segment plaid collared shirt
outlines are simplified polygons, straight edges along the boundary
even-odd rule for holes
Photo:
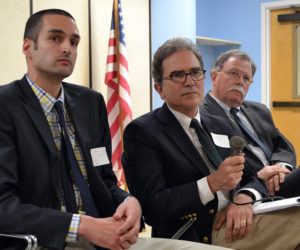
[[[61,143],[61,129],[58,120],[58,115],[56,109],[54,108],[54,104],[59,101],[63,103],[66,127],[68,135],[72,144],[73,149],[80,168],[84,178],[87,179],[86,167],[82,152],[78,141],[75,135],[75,130],[71,120],[68,112],[64,104],[64,90],[62,86],[61,91],[59,98],[57,100],[52,96],[48,93],[39,87],[26,75],[26,77],[33,91],[39,100],[42,108],[49,124],[57,149],[59,155],[60,151]],[[69,232],[66,239],[67,242],[76,242],[78,238],[78,231],[80,220],[80,215],[78,214],[74,214],[69,228]],[[73,186],[77,205],[79,210],[79,213],[84,215],[83,209],[83,205],[82,200],[79,189],[73,182]],[[62,202],[61,207],[62,211],[66,211],[66,208],[64,202]]]

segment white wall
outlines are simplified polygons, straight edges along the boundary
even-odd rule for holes
[[[125,37],[131,89],[133,116],[135,118],[149,111],[150,111],[150,42],[149,19],[149,0],[122,0],[122,6],[125,30]],[[106,95],[106,86],[104,83],[104,79],[106,67],[106,59],[111,21],[111,19],[113,0],[91,0],[92,14],[92,47],[93,55],[92,59],[93,63],[93,88]]]
[[[148,0],[123,0],[122,5],[125,28],[129,69],[133,115],[134,118],[150,111],[150,65],[149,2]],[[22,42],[25,25],[30,13],[30,0],[0,0],[0,30],[1,34],[0,47],[0,67],[1,71],[0,78],[0,84],[4,84],[14,80],[19,79],[26,73],[26,64],[25,57],[22,52]],[[93,89],[102,93],[106,99],[106,86],[104,83],[108,42],[111,20],[113,0],[91,0],[91,26],[92,30],[91,34],[92,38],[91,42],[92,46],[92,77]],[[89,47],[88,4],[88,0],[33,0],[33,12],[48,8],[60,8],[70,12],[74,17],[78,26],[81,37],[81,41],[78,50],[77,62],[73,74],[65,80],[67,81],[86,86],[89,86]]]
[[[8,83],[14,80],[22,77],[27,68],[25,58],[22,52],[22,47],[23,35],[26,21],[29,15],[29,1],[10,0],[8,1],[4,0],[0,0],[0,32],[1,36],[0,41],[0,84]]]

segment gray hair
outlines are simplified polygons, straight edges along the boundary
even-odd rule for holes
[[[154,56],[152,64],[152,75],[154,79],[154,81],[159,83],[161,84],[163,79],[162,64],[165,59],[171,55],[178,51],[185,50],[191,51],[197,58],[200,64],[201,69],[205,68],[204,67],[204,64],[202,59],[202,55],[200,54],[198,46],[195,44],[190,40],[186,38],[185,38],[177,37],[179,38],[174,38],[167,40],[164,44],[159,47],[154,55]]]
[[[236,57],[242,60],[246,61],[250,63],[252,68],[252,75],[253,77],[256,71],[256,66],[249,55],[245,52],[236,49],[234,50],[229,50],[223,53],[216,59],[214,67],[214,70],[219,71],[221,70],[224,64],[228,59],[232,57]]]

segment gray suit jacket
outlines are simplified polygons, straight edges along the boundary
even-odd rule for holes
[[[244,101],[241,107],[242,112],[243,112],[251,123],[260,140],[269,147],[272,152],[270,163],[283,162],[288,163],[294,167],[296,166],[296,155],[293,147],[291,143],[279,131],[275,126],[272,116],[268,108],[264,105],[260,103],[248,101]],[[200,106],[201,112],[212,114],[225,118],[230,125],[235,129],[236,133],[240,133],[238,129],[237,130],[235,126],[228,117],[221,106],[213,99],[208,92]]]
[[[241,107],[241,109],[248,118],[260,139],[271,149],[272,153],[270,161],[271,165],[277,162],[285,162],[290,164],[295,168],[292,172],[286,175],[284,183],[280,185],[280,190],[275,194],[286,198],[298,196],[300,195],[300,186],[298,185],[300,178],[300,168],[295,169],[296,163],[296,155],[292,145],[279,131],[275,126],[272,116],[268,108],[264,105],[256,102],[244,101]],[[201,112],[212,114],[223,117],[234,130],[237,135],[244,136],[236,126],[229,118],[221,106],[213,99],[208,92],[200,106]],[[262,163],[252,151],[249,146],[246,145],[245,149],[249,149],[246,152],[246,158],[250,165],[254,170],[258,171],[264,167]]]

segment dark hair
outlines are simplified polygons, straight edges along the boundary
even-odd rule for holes
[[[162,68],[162,64],[165,59],[169,56],[178,51],[183,50],[187,50],[193,52],[193,53],[197,58],[200,64],[201,69],[203,69],[204,65],[203,61],[202,60],[202,55],[200,54],[198,46],[195,44],[190,40],[186,38],[183,38],[179,37],[177,38],[173,38],[168,40],[162,45],[158,48],[154,56],[154,58],[152,64],[152,75],[154,79],[155,82],[162,83],[163,75]]]
[[[229,50],[223,53],[216,59],[214,67],[214,70],[218,71],[222,70],[222,68],[225,62],[231,57],[236,57],[242,60],[246,61],[250,63],[252,68],[252,75],[253,77],[256,71],[256,66],[249,55],[245,52],[236,49],[234,50]]]
[[[59,9],[47,9],[37,12],[30,16],[26,23],[24,35],[24,39],[28,38],[34,41],[36,46],[37,46],[37,44],[38,36],[42,27],[43,23],[42,18],[46,15],[63,15],[69,17],[75,21],[74,17],[69,13],[66,11]]]

